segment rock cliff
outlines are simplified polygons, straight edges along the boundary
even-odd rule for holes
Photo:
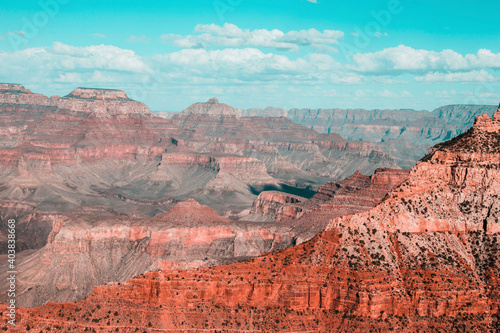
[[[123,281],[142,273],[159,269],[180,269],[218,265],[241,260],[270,251],[287,247],[294,243],[294,234],[289,227],[276,224],[249,223],[240,221],[236,222],[223,218],[210,208],[190,199],[173,206],[168,212],[159,214],[152,218],[135,218],[123,215],[109,216],[95,214],[47,215],[44,220],[51,222],[47,243],[42,249],[35,251],[22,251],[15,260],[18,268],[16,301],[19,306],[40,306],[49,301],[67,302],[79,300],[91,293],[94,287],[114,281]],[[2,283],[0,301],[6,302],[7,285]],[[4,268],[0,278],[5,279],[8,268],[1,262],[0,267]]]
[[[51,98],[51,102],[61,109],[76,112],[90,113],[91,116],[101,117],[118,116],[128,115],[143,116],[149,117],[153,115],[147,106],[140,102],[129,99],[125,92],[117,90],[82,88],[78,88],[62,98],[55,96]]]

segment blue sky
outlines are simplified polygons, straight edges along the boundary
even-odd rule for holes
[[[125,0],[68,0],[2,1],[0,8],[0,81],[21,83],[34,91],[50,95],[64,95],[79,86],[123,89],[133,98],[143,101],[154,110],[180,111],[192,103],[216,96],[223,102],[242,108],[274,106],[286,108],[298,107],[317,108],[410,108],[431,110],[444,104],[497,104],[500,100],[500,30],[497,17],[500,10],[500,1],[469,1],[387,0],[383,1],[293,0],[282,1],[240,0],[139,1]]]

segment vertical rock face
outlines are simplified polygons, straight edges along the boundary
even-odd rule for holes
[[[260,221],[282,221],[294,219],[302,215],[302,209],[299,204],[307,199],[298,196],[277,191],[265,191],[261,192],[253,204],[252,210],[248,216],[243,216],[242,219]]]
[[[331,134],[320,134],[310,128],[296,124],[284,117],[240,117],[240,111],[220,103],[214,98],[205,103],[195,103],[179,114],[171,118],[178,127],[197,131],[208,137],[210,141],[196,142],[188,142],[189,146],[198,151],[209,151],[218,150],[229,153],[258,158],[265,163],[268,171],[276,178],[287,180],[301,179],[310,184],[324,183],[332,179],[342,179],[352,174],[352,166],[356,165],[363,173],[372,173],[375,169],[384,167],[391,168],[398,168],[394,159],[388,154],[381,151],[377,146],[370,142],[348,142],[339,135]]]
[[[221,104],[215,97],[204,103],[196,103],[190,106],[179,114],[172,117],[174,123],[183,128],[196,130],[210,137],[233,138],[252,140],[258,140],[275,141],[278,137],[278,141],[299,140],[310,139],[318,134],[315,131],[296,124],[283,117],[277,118],[241,117],[241,110],[232,107],[226,104]]]
[[[31,94],[31,91],[25,88],[23,85],[19,84],[0,83],[0,92],[2,92],[2,94],[9,93],[14,93],[23,94],[21,93],[27,94]]]
[[[130,101],[130,100],[124,91],[108,89],[103,89],[81,88],[77,88],[65,97],[69,98],[82,99],[106,100],[119,100]]]
[[[244,262],[199,270],[151,272],[122,283],[97,288],[87,299],[73,304],[51,304],[31,310],[19,309],[19,325],[40,329],[62,327],[69,332],[118,327],[124,332],[133,332],[136,328],[178,331],[200,330],[219,331],[241,330],[273,332],[292,331],[337,331],[364,332],[371,330],[409,332],[440,331],[494,332],[500,326],[500,240],[499,233],[500,199],[500,131],[493,132],[491,123],[481,116],[467,133],[433,148],[428,156],[413,168],[407,180],[388,195],[383,202],[367,212],[333,219],[325,231],[304,244]],[[120,313],[111,316],[113,309],[120,309]],[[493,127],[499,115],[494,115]]]
[[[492,133],[496,132],[500,130],[500,105],[496,112],[493,116],[493,118],[490,118],[487,114],[483,114],[479,116],[475,119],[474,127],[478,130],[485,131],[491,133]]]
[[[279,216],[278,221],[269,219],[262,224],[255,220],[249,223],[244,216],[240,221],[233,221],[223,218],[213,210],[191,199],[175,204],[168,212],[159,214],[152,218],[141,218],[122,215],[108,216],[85,210],[78,214],[32,214],[26,224],[37,229],[37,233],[26,230],[21,231],[39,236],[42,225],[47,242],[42,249],[19,257],[17,264],[19,268],[17,306],[40,306],[49,301],[76,301],[88,295],[94,286],[114,281],[122,281],[144,272],[159,269],[188,268],[210,266],[246,259],[273,250],[285,248],[310,238],[322,230],[331,218],[356,211],[367,210],[370,206],[359,206],[357,196],[358,192],[369,186],[370,178],[358,172],[332,191],[326,185],[318,192],[328,196],[326,200],[314,196],[310,199],[275,191],[263,191],[254,204],[267,216]],[[172,156],[164,157],[171,165],[191,163],[203,164],[211,168],[224,169],[208,155],[185,155],[179,154],[176,159]],[[401,170],[379,170],[376,174],[386,174],[391,172],[402,173]],[[5,300],[6,290],[0,288],[0,302]],[[349,196],[353,201],[350,205],[343,203],[348,201]],[[102,257],[106,260],[93,260]],[[7,278],[0,273],[0,278]],[[302,215],[301,219],[294,219]]]
[[[346,172],[351,173],[347,164],[363,161],[362,170],[371,170],[377,162],[391,163],[390,157],[379,158],[370,144],[352,143],[352,150],[341,137],[329,135],[319,137],[324,145],[312,142],[319,134],[284,118],[264,118],[242,119],[238,111],[213,99],[188,111],[194,125],[199,119],[201,128],[215,127],[216,137],[207,137],[192,127],[180,128],[175,121],[152,117],[146,105],[129,99],[124,92],[115,90],[79,88],[64,97],[37,95],[19,85],[2,85],[0,92],[0,215],[4,220],[16,216],[19,231],[17,243],[24,252],[18,257],[23,273],[19,275],[19,305],[41,305],[48,301],[74,301],[87,295],[95,285],[124,280],[146,271],[161,268],[187,268],[220,264],[248,258],[297,243],[304,226],[293,231],[293,223],[264,223],[244,221],[232,222],[218,215],[236,217],[241,210],[249,208],[261,189],[271,186],[278,188],[285,183],[291,190],[296,189],[295,177],[317,188],[332,177],[339,178]],[[0,251],[5,254],[7,241],[5,225],[0,224]],[[281,214],[289,221],[298,215],[292,207],[286,207]],[[335,166],[335,172],[327,169],[332,161],[340,160],[344,157],[341,164]],[[338,141],[344,143],[337,146],[331,144]],[[322,221],[329,220],[324,214]]]

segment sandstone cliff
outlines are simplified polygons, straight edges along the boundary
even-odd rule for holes
[[[36,206],[36,211],[51,212],[69,212],[79,208],[100,206],[121,213],[133,213],[149,216],[170,206],[152,204],[151,200],[158,197],[160,202],[193,198],[216,209],[219,213],[232,216],[249,207],[260,192],[258,186],[284,184],[295,187],[316,189],[331,179],[341,179],[350,175],[353,165],[363,172],[368,174],[380,167],[396,167],[394,159],[379,150],[371,143],[348,142],[339,137],[319,135],[313,130],[297,125],[285,118],[239,117],[239,111],[212,99],[208,102],[195,104],[173,120],[154,117],[144,104],[129,99],[125,92],[114,90],[78,88],[64,97],[55,96],[48,98],[31,92],[20,85],[2,84],[0,91],[1,109],[0,126],[0,181],[4,184],[0,189],[0,199],[9,202],[24,201]],[[183,154],[197,156],[217,156],[212,165],[187,163],[168,163],[169,155],[174,160]],[[122,202],[127,200],[130,205],[124,206]],[[179,152],[179,144],[186,149]]]

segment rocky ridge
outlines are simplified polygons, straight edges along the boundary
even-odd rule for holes
[[[357,181],[359,172],[341,183],[346,189],[334,187],[331,191],[328,185],[321,188],[319,197],[314,196],[310,199],[271,191],[262,194],[293,197],[292,202],[304,201],[299,220],[290,205],[275,202],[271,209],[263,210],[266,215],[273,215],[273,208],[288,219],[279,221],[269,219],[249,221],[243,216],[240,221],[229,220],[220,216],[213,210],[191,199],[175,204],[168,211],[149,218],[121,214],[112,216],[89,210],[73,214],[54,214],[38,218],[40,227],[44,222],[47,242],[40,250],[21,252],[18,259],[19,277],[17,301],[18,305],[31,307],[42,305],[49,301],[65,302],[78,300],[88,295],[95,286],[113,281],[123,281],[143,272],[159,269],[181,269],[218,265],[241,260],[306,241],[325,228],[330,219],[354,211],[362,211],[370,208],[366,201],[352,201],[347,205],[338,204],[332,198],[341,195],[347,201],[350,195],[354,200],[359,189],[350,186],[371,186]],[[390,172],[405,174],[400,170],[381,170],[376,173],[391,177]],[[26,225],[33,225],[33,218]],[[367,179],[370,183],[370,177],[361,176]]]
[[[392,165],[389,156],[375,152],[370,144],[348,143],[339,136],[318,135],[315,131],[299,126],[284,118],[243,120],[236,126],[251,139],[239,138],[237,133],[213,137],[208,137],[196,130],[181,128],[172,121],[151,116],[142,103],[131,101],[123,91],[78,88],[65,97],[36,95],[23,87],[8,85],[0,94],[7,102],[2,104],[2,125],[4,137],[0,136],[0,215],[6,219],[14,217],[18,220],[19,261],[22,268],[20,305],[40,305],[48,301],[72,301],[87,295],[95,285],[124,280],[151,269],[208,266],[240,260],[304,241],[303,226],[293,229],[291,225],[242,221],[232,223],[218,214],[235,219],[241,210],[249,207],[260,192],[267,187],[312,193],[332,175],[337,178],[350,171],[347,163],[358,163],[365,171],[377,166]],[[218,211],[214,216],[208,207],[202,209],[191,198]],[[0,243],[5,253],[6,235],[1,232]],[[187,244],[177,242],[174,237],[185,237]],[[321,218],[323,227],[330,215],[325,214]],[[161,228],[169,228],[169,232],[159,232]],[[339,161],[335,166],[328,166],[332,161]],[[100,257],[109,258],[101,263]]]

